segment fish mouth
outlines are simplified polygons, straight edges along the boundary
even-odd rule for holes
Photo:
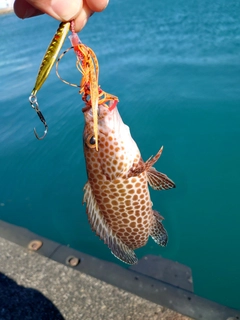
[[[86,104],[82,109],[82,110],[83,113],[88,112],[91,108],[92,110],[92,106],[90,104]],[[111,111],[110,107],[109,107],[105,105],[99,105],[98,108],[98,110],[100,106],[104,106],[107,110]],[[98,112],[99,114],[99,109]]]
[[[84,113],[88,111],[90,111],[88,110],[92,108],[91,105],[84,105],[86,106],[82,108],[82,112]]]
[[[104,104],[100,104],[98,107],[98,119],[97,123],[98,127],[98,133],[104,134],[106,136],[110,134],[113,134],[116,139],[119,140],[123,140],[127,137],[128,138],[130,134],[129,131],[129,127],[124,124],[120,115],[118,111],[116,104],[113,109],[112,107],[111,109],[112,105],[108,106]],[[84,113],[85,121],[85,125],[87,126],[88,130],[93,130],[93,115],[92,108],[90,104],[86,104],[82,111]]]
[[[110,105],[104,104],[102,104],[98,105],[98,109],[101,106],[103,106],[110,111],[112,111],[117,105],[118,100],[111,100],[109,104]],[[85,107],[82,108],[82,112],[84,113],[90,110],[91,108],[92,110],[92,107],[90,103],[88,103],[90,102],[86,103]]]

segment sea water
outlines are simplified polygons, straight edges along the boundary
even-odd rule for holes
[[[150,191],[154,206],[165,218],[164,224],[169,234],[169,245],[165,248],[159,247],[150,239],[147,245],[136,252],[139,258],[147,254],[160,255],[187,265],[192,268],[195,293],[231,307],[240,308],[239,288],[240,284],[240,231],[240,141],[240,2],[232,0],[206,1],[181,0],[157,1],[111,1],[104,13],[94,14],[80,35],[83,42],[92,48],[98,56],[100,67],[100,84],[103,89],[119,97],[119,110],[125,123],[129,125],[133,137],[138,144],[144,160],[155,154],[163,144],[163,154],[155,167],[175,181],[177,188],[169,191]],[[40,62],[59,23],[46,15],[22,21],[13,14],[0,16],[0,219],[27,228],[36,233],[100,258],[122,264],[112,256],[109,249],[91,231],[82,201],[84,184],[87,180],[82,146],[83,116],[81,110],[83,104],[77,89],[64,84],[58,79],[53,71],[38,94],[39,105],[49,125],[49,132],[44,140],[38,142],[33,133],[34,126],[40,136],[45,128],[29,105],[28,98],[33,87]],[[82,76],[76,71],[74,53],[70,52],[60,61],[59,72],[63,78],[78,84]],[[71,45],[67,39],[63,49]]]

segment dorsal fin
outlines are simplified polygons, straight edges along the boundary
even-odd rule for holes
[[[107,244],[113,255],[117,258],[126,263],[131,265],[136,264],[138,260],[133,250],[124,244],[113,232],[101,214],[100,209],[96,201],[89,182],[88,181],[84,187],[84,195],[83,202],[86,202],[86,209],[88,217],[92,230],[96,232],[96,233],[105,244]]]
[[[167,244],[168,240],[168,235],[166,230],[161,222],[163,219],[163,218],[157,211],[153,210],[153,222],[150,235],[155,242],[159,245],[163,246],[164,248]]]
[[[153,167],[150,167],[147,172],[147,176],[148,182],[151,187],[156,190],[165,190],[173,188],[175,188],[175,183],[163,173],[159,172]]]
[[[145,166],[146,170],[148,170],[150,168],[157,162],[161,155],[163,150],[163,145],[158,152],[154,157],[152,156],[146,161]]]

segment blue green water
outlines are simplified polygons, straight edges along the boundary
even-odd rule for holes
[[[119,110],[125,122],[130,126],[132,135],[137,142],[145,160],[164,145],[164,152],[156,167],[175,181],[177,186],[175,190],[161,192],[151,191],[154,206],[165,218],[165,226],[169,234],[169,246],[160,249],[151,239],[146,246],[136,251],[139,258],[146,254],[161,255],[192,267],[195,293],[223,304],[240,309],[239,287],[240,253],[240,198],[239,194],[240,162],[240,2],[232,0],[220,0],[216,2],[187,0],[149,1],[124,1],[111,1],[106,11],[100,14],[95,14],[81,35],[82,41],[94,49],[98,57],[100,65],[100,82],[103,89],[120,97]],[[28,228],[32,231],[97,257],[118,263],[109,250],[90,230],[82,200],[82,189],[86,181],[86,176],[82,145],[83,116],[81,111],[82,103],[77,90],[60,82],[53,71],[38,95],[40,107],[49,125],[49,133],[43,141],[38,141],[32,131],[35,125],[39,133],[43,132],[43,127],[34,111],[29,107],[28,98],[33,86],[40,61],[59,23],[46,16],[24,21],[18,19],[13,14],[0,17],[0,194],[0,219]],[[60,63],[60,72],[67,80],[79,82],[81,76],[74,70],[75,58],[72,52]],[[66,40],[65,49],[70,44]]]

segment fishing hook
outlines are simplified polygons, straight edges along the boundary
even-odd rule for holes
[[[39,108],[38,102],[37,101],[37,97],[35,95],[31,94],[29,98],[29,101],[31,106],[36,112],[39,118],[44,125],[45,128],[44,133],[42,137],[39,137],[37,133],[36,128],[34,128],[34,133],[37,139],[40,140],[44,139],[48,131],[48,126],[46,121],[42,113]]]

